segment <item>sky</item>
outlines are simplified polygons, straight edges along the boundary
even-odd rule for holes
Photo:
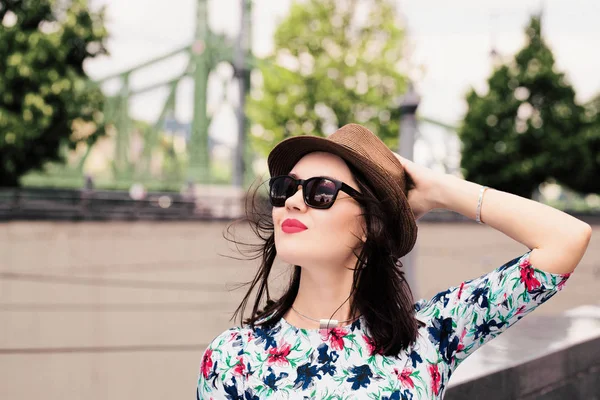
[[[492,70],[490,51],[493,45],[502,56],[509,58],[524,45],[524,29],[532,13],[537,13],[543,8],[543,34],[554,53],[558,70],[564,72],[576,91],[578,100],[583,102],[600,93],[600,0],[509,0],[497,1],[475,0],[398,0],[397,4],[406,28],[407,55],[411,74],[421,99],[419,115],[455,125],[461,120],[466,110],[465,94],[472,87],[483,93],[486,88],[486,81]],[[93,7],[106,6],[108,28],[110,35],[107,45],[110,55],[87,61],[86,69],[92,78],[97,79],[114,74],[190,43],[194,37],[196,0],[125,0],[90,0]],[[277,26],[286,16],[292,0],[253,0],[252,51],[259,57],[269,55],[273,49],[272,36]],[[220,87],[215,80],[209,87],[209,111],[217,110],[209,134],[231,145],[235,144],[236,136],[233,108],[229,105],[220,106]],[[239,29],[239,0],[208,0],[209,26],[214,31],[234,35]],[[132,86],[138,88],[170,79],[182,72],[186,62],[185,56],[180,56],[132,75]],[[131,106],[132,117],[152,121],[159,115],[167,90],[160,89],[135,97]],[[450,150],[439,145],[446,134],[431,126],[421,126],[421,133],[426,140],[418,141],[415,147],[415,161],[430,159],[435,152],[439,158]],[[191,120],[192,98],[191,81],[179,89],[177,117],[183,121]],[[231,71],[221,67],[219,74],[226,78]],[[106,86],[107,91],[116,90],[115,82]]]

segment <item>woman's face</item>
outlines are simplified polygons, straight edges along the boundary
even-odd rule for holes
[[[278,257],[286,263],[297,265],[307,268],[324,268],[354,267],[355,259],[352,249],[358,249],[365,239],[365,235],[363,231],[364,221],[359,204],[345,192],[340,191],[333,205],[328,209],[317,209],[308,207],[304,202],[302,189],[299,185],[298,191],[291,197],[287,199],[284,207],[273,207],[272,213],[274,225],[275,243]],[[348,167],[340,157],[327,152],[314,152],[308,154],[299,160],[289,173],[300,179],[306,179],[317,176],[327,176],[343,182],[358,191],[358,186]],[[300,220],[308,229],[295,233],[287,233],[282,230],[282,224],[287,218]]]

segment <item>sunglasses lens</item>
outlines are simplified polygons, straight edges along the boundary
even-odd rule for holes
[[[305,202],[310,206],[314,208],[328,208],[332,205],[337,193],[336,183],[326,178],[313,178],[306,181],[306,190],[304,193]],[[270,200],[272,205],[276,207],[284,207],[287,199],[295,194],[297,190],[296,181],[290,177],[283,176],[272,179],[270,185]]]
[[[290,197],[293,196],[296,191],[294,184],[295,181],[289,177],[277,177],[271,181],[270,194],[270,199],[273,206],[277,207],[281,207],[285,205],[285,201]]]
[[[306,202],[311,206],[317,208],[327,208],[331,206],[334,200],[337,191],[335,182],[324,178],[309,179],[306,185],[306,193],[304,193]]]

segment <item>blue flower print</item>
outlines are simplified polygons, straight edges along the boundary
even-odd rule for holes
[[[273,390],[278,390],[277,385],[278,381],[282,379],[287,377],[289,374],[285,372],[280,373],[279,376],[276,377],[271,367],[269,367],[268,370],[269,374],[263,378],[263,382],[270,388]]]
[[[430,302],[433,303],[438,303],[443,300],[443,306],[445,307],[447,306],[449,301],[449,297],[448,295],[452,293],[452,289],[448,289],[448,290],[440,292],[431,298]]]
[[[370,379],[373,375],[369,365],[365,364],[360,366],[354,366],[349,369],[350,373],[354,375],[348,378],[346,382],[352,382],[351,390],[357,390],[361,387],[366,388],[370,383]]]
[[[412,363],[412,367],[415,368],[416,368],[418,363],[423,363],[423,361],[419,353],[413,350],[413,352],[412,350],[409,357],[410,357]]]
[[[548,293],[546,289],[542,287],[539,287],[529,291],[530,296],[531,294],[532,299],[538,302],[544,302],[551,298],[556,293]]]
[[[310,363],[306,363],[299,366],[296,371],[297,373],[297,377],[295,381],[294,388],[299,389],[305,390],[313,385],[313,378],[318,377],[316,378],[321,379],[321,377],[318,373],[318,365],[311,365]]]
[[[251,389],[247,389],[244,394],[244,400],[260,400],[259,396],[253,394]]]
[[[452,337],[454,331],[452,318],[448,317],[449,318],[434,318],[432,321],[432,326],[428,328],[429,336],[433,344],[438,344],[439,351],[446,363],[450,363],[457,350],[459,343],[459,338],[456,336]]]
[[[499,271],[500,273],[501,271],[503,276],[503,272],[507,269],[511,266],[512,266],[522,257],[517,257],[507,262],[501,266],[497,268],[498,273]]]
[[[259,327],[254,327],[254,335],[258,344],[265,343],[264,349],[267,350],[271,347],[277,348],[277,344],[275,339],[275,335],[280,331],[280,325],[276,325],[275,327],[271,328],[264,329]]]
[[[361,325],[360,318],[358,318],[352,323],[350,327],[350,331],[353,332],[356,330],[361,330]]]
[[[336,370],[335,363],[339,357],[339,355],[336,351],[332,351],[328,354],[328,350],[329,348],[327,344],[324,343],[319,345],[317,349],[319,353],[318,359],[318,363],[323,364],[320,369],[324,374],[328,374],[331,376],[333,376]]]
[[[388,398],[388,396],[384,396],[383,395],[382,400],[412,400],[413,398],[413,393],[410,392],[409,389],[405,389],[402,393],[398,390],[394,391]]]
[[[482,341],[490,334],[492,333],[492,327],[495,327],[497,332],[504,326],[505,322],[498,322],[494,319],[486,320],[484,319],[481,324],[476,326],[474,338],[479,340],[480,336]]]
[[[487,309],[489,306],[488,298],[489,286],[487,279],[482,282],[482,284],[473,290],[471,294],[467,300],[467,303],[472,304],[478,304],[481,309]]]
[[[239,393],[238,391],[235,377],[233,377],[232,380],[232,384],[230,385],[224,384],[224,388],[226,399],[231,400],[243,400],[243,398]]]

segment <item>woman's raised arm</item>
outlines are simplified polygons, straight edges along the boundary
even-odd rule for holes
[[[543,271],[560,274],[571,273],[582,259],[590,240],[592,230],[589,225],[563,212],[541,203],[505,192],[490,188],[484,192],[480,215],[482,222],[503,233],[531,249],[530,262]],[[416,185],[409,193],[409,201],[417,218],[434,208],[442,208],[454,211],[474,220],[475,218],[481,185],[450,175],[436,172],[396,155]]]
[[[481,221],[533,250],[530,256],[530,262],[538,268],[547,272],[562,274],[570,273],[575,269],[585,252],[591,237],[592,230],[589,225],[561,211],[538,202],[498,190],[489,189],[484,192],[480,215]],[[480,185],[452,176],[447,176],[441,184],[439,202],[440,206],[474,219],[480,190]]]

